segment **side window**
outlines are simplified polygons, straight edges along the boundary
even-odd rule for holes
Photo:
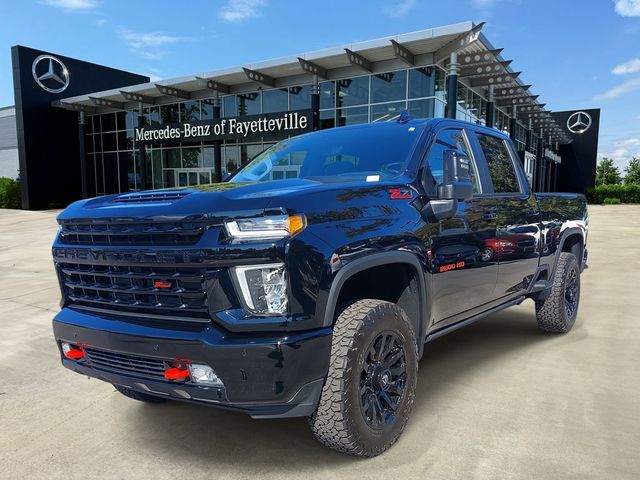
[[[455,150],[459,155],[463,155],[469,158],[470,162],[470,174],[475,193],[479,192],[478,180],[475,166],[467,139],[461,129],[445,129],[438,133],[434,142],[430,149],[428,156],[428,161],[429,167],[434,184],[434,188],[443,182],[443,156],[445,150]]]
[[[484,135],[478,133],[477,137],[486,160],[490,175],[492,180],[495,193],[520,193],[521,189],[517,177],[514,165],[504,140],[490,135]]]

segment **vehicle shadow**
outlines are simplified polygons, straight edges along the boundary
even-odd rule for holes
[[[149,449],[148,455],[178,458],[197,468],[223,470],[240,466],[260,472],[277,467],[282,473],[352,464],[360,460],[339,454],[323,447],[312,435],[305,419],[254,420],[243,414],[179,402],[159,405],[139,405],[129,410],[127,422],[131,430],[130,435],[141,437],[135,443],[142,449]],[[531,311],[508,310],[491,316],[477,323],[451,333],[426,345],[424,355],[420,363],[417,392],[412,417],[416,419],[424,415],[434,397],[447,396],[447,389],[464,375],[472,375],[511,351],[524,348],[536,342],[549,341],[556,337],[539,332]],[[409,422],[408,430],[421,428],[414,422]],[[153,437],[153,442],[144,440]]]

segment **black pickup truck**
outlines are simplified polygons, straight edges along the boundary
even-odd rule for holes
[[[567,333],[577,318],[581,272],[585,268],[588,221],[585,198],[577,194],[532,194],[511,139],[495,130],[457,120],[404,120],[331,129],[290,138],[267,149],[223,183],[184,189],[126,193],[75,202],[59,215],[53,255],[62,293],[61,309],[52,324],[64,367],[110,383],[123,395],[145,402],[182,400],[245,412],[255,418],[305,416],[318,440],[340,452],[373,457],[393,445],[405,427],[414,400],[418,363],[428,341],[529,298],[535,301],[538,327],[547,332]]]

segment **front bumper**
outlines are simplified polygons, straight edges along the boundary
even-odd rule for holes
[[[315,410],[328,369],[332,331],[328,328],[289,333],[231,334],[212,324],[198,325],[192,328],[181,325],[162,327],[137,324],[117,319],[91,315],[65,307],[53,320],[54,335],[59,347],[62,341],[80,344],[105,351],[163,360],[184,359],[211,366],[225,387],[202,386],[188,381],[173,381],[115,368],[93,365],[90,359],[70,360],[61,355],[63,365],[76,372],[145,393],[167,398],[204,404],[241,411],[257,418],[307,416]]]

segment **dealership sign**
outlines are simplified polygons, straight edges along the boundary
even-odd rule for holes
[[[258,141],[262,139],[276,140],[306,132],[311,130],[311,110],[298,110],[294,111],[216,119],[179,123],[174,123],[136,128],[134,134],[136,141],[146,143],[194,142],[206,140],[211,141],[243,139],[249,141]]]

